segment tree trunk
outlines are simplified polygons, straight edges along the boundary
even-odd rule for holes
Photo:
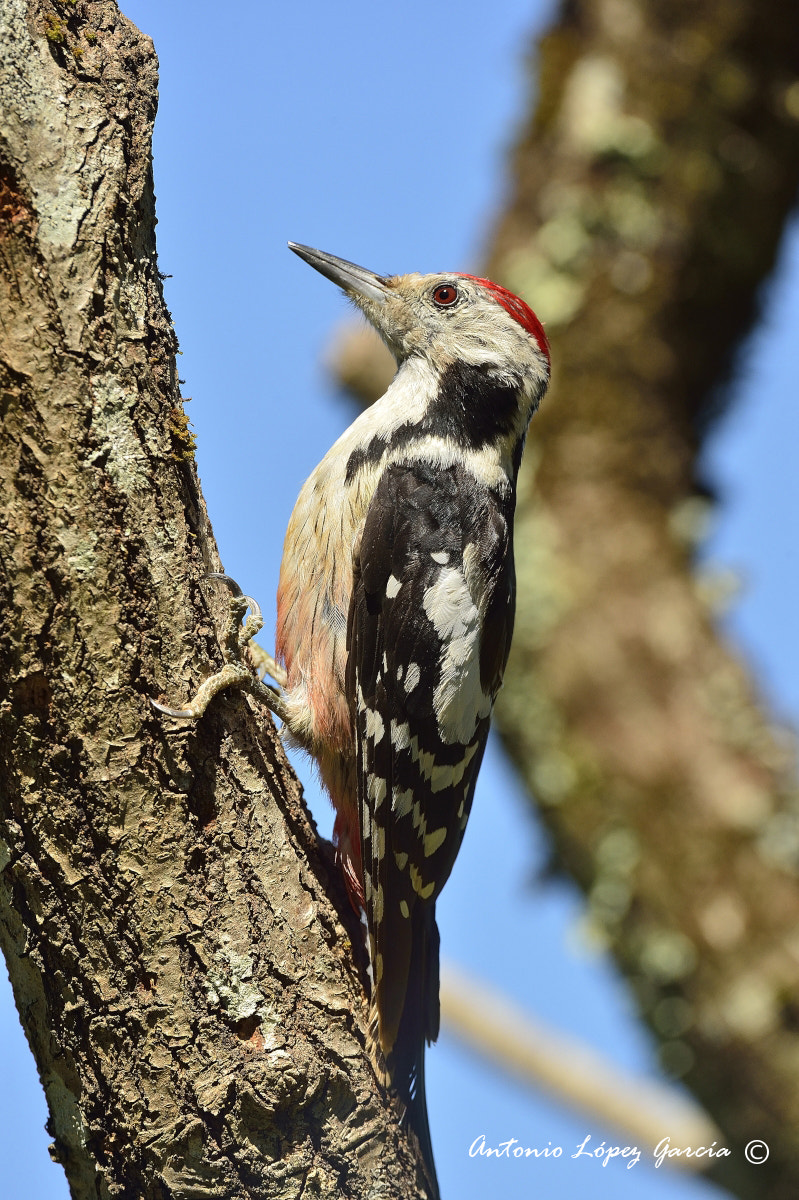
[[[586,891],[592,925],[631,980],[642,1014],[660,1039],[663,1066],[693,1089],[722,1129],[732,1157],[714,1160],[709,1173],[743,1197],[793,1198],[799,1194],[799,942],[799,798],[792,747],[765,714],[745,670],[719,638],[712,599],[693,573],[693,558],[711,501],[695,481],[702,438],[723,406],[733,356],[752,325],[799,183],[799,26],[794,9],[772,0],[652,0],[569,0],[539,49],[536,106],[514,154],[508,206],[491,241],[485,271],[524,296],[545,321],[552,346],[553,388],[533,422],[520,480],[516,535],[518,604],[513,653],[495,717],[505,743],[539,802],[561,863]],[[380,393],[382,371],[365,346],[342,347],[338,375],[362,397]],[[771,1146],[767,1164],[747,1163],[743,1147],[758,1137]]]
[[[320,849],[296,784],[266,712],[240,694],[221,696],[198,725],[178,726],[153,714],[149,697],[180,701],[222,661],[215,629],[225,616],[226,597],[202,578],[220,565],[199,488],[175,367],[176,344],[156,265],[150,142],[156,103],[157,64],[152,45],[106,0],[5,0],[0,26],[0,226],[2,443],[0,447],[2,602],[0,617],[0,936],[19,1009],[47,1094],[54,1156],[64,1165],[74,1200],[102,1197],[418,1196],[424,1194],[422,1170],[372,1074],[364,1051],[365,999],[346,929],[360,946],[336,871]]]

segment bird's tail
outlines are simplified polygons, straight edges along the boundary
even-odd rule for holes
[[[379,1011],[374,996],[369,1031],[370,1054],[378,1077],[385,1086],[397,1094],[405,1106],[403,1122],[407,1124],[417,1139],[426,1174],[431,1200],[439,1200],[440,1196],[429,1128],[425,1082],[425,1046],[437,1039],[440,1023],[439,980],[439,937],[433,905],[417,904],[412,915],[414,925],[406,994],[398,1029],[392,1046],[385,1050],[381,1041]]]

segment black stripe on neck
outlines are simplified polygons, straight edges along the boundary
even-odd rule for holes
[[[437,392],[420,422],[400,425],[386,438],[375,434],[367,446],[353,451],[347,462],[345,482],[349,483],[363,466],[378,463],[384,453],[398,449],[417,439],[428,436],[444,438],[474,450],[493,444],[512,433],[518,420],[519,404],[519,387],[500,383],[485,367],[456,362],[449,365],[441,375]]]
[[[493,444],[512,433],[517,422],[519,409],[519,389],[517,385],[502,384],[486,367],[454,362],[445,369],[441,376],[437,394],[428,409],[423,422],[425,433],[447,437],[466,445],[469,449],[480,449],[483,445]]]

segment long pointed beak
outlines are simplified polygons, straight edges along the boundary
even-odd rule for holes
[[[288,242],[289,248],[310,265],[354,298],[359,296],[380,303],[385,303],[388,293],[385,279],[370,271],[348,261],[307,246]]]

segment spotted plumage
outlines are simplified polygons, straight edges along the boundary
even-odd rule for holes
[[[420,1144],[432,1195],[438,1196],[424,1093],[424,1045],[437,1037],[439,1022],[436,900],[449,876],[466,827],[490,721],[510,647],[514,608],[512,535],[516,476],[529,421],[546,387],[549,374],[548,346],[538,319],[520,299],[490,281],[459,275],[382,277],[307,247],[292,246],[299,255],[342,287],[382,335],[398,360],[398,372],[386,394],[345,432],[303,486],[287,532],[278,597],[277,656],[287,675],[280,710],[290,736],[313,754],[337,812],[334,835],[349,894],[365,923],[371,980],[370,1050],[379,1077],[400,1095]]]
[[[368,922],[376,1004],[380,1014],[378,1041],[391,1078],[404,1079],[411,1095],[421,1063],[417,1049],[422,1040],[433,1041],[438,1033],[438,990],[426,984],[438,971],[430,952],[438,942],[433,909],[460,847],[488,732],[491,707],[502,678],[512,630],[514,585],[510,544],[514,494],[509,486],[500,493],[475,489],[460,466],[441,469],[412,459],[387,466],[375,490],[356,553],[348,638],[346,693],[352,697],[356,740],[357,784],[366,904],[379,907],[379,918]],[[408,990],[418,985],[427,1001],[408,1004]],[[414,1026],[399,1037],[402,1019]]]

